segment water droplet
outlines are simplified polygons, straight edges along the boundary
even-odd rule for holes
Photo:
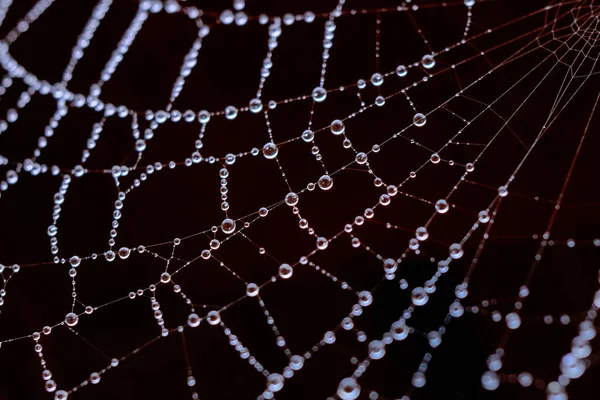
[[[323,237],[318,237],[316,243],[317,249],[321,250],[325,250],[328,246],[328,242],[329,243],[327,239]]]
[[[302,140],[308,143],[313,141],[314,139],[314,133],[312,130],[306,129],[302,134]]]
[[[328,175],[324,175],[319,178],[318,182],[318,186],[323,190],[329,190],[332,188],[333,184],[333,179]]]
[[[420,127],[424,126],[426,122],[426,117],[425,115],[421,113],[416,113],[413,118],[413,122],[415,126]]]
[[[220,323],[221,319],[220,314],[216,311],[210,311],[207,315],[207,320],[210,325],[216,325]]]
[[[283,264],[281,264],[279,268],[279,276],[283,279],[289,279],[292,275],[293,274],[293,270],[291,266],[289,264],[285,263]]]
[[[167,272],[163,272],[161,275],[160,279],[162,283],[167,283],[171,281],[171,275]]]
[[[424,227],[419,227],[416,231],[416,239],[420,240],[418,241],[423,241],[427,239],[429,236],[427,229]]]
[[[391,327],[391,334],[393,338],[394,339],[399,341],[404,340],[407,336],[408,338],[409,330],[407,326],[406,326],[404,321],[403,320],[399,320],[399,321],[394,322]]]
[[[426,378],[423,372],[419,371],[413,374],[412,381],[412,385],[418,388],[425,386],[426,382]]]
[[[260,99],[255,98],[249,101],[249,108],[252,113],[258,113],[262,110],[263,106],[261,101],[260,100]]]
[[[341,120],[337,119],[330,124],[330,128],[331,132],[335,135],[339,135],[344,133],[345,131],[345,127],[344,123]]]
[[[200,317],[197,314],[193,313],[188,316],[188,325],[191,327],[198,327],[201,321]]]
[[[119,249],[118,254],[121,259],[127,259],[130,255],[130,249],[126,247],[123,247]]]
[[[267,385],[268,389],[272,392],[277,392],[281,390],[283,388],[284,384],[284,378],[281,374],[275,373],[271,373],[267,378]]]
[[[396,73],[399,77],[403,77],[407,75],[407,68],[403,65],[398,65],[396,69]]]
[[[235,221],[229,218],[227,218],[221,223],[221,228],[224,233],[229,234],[233,233],[235,231],[236,225]]]
[[[461,317],[464,313],[464,308],[460,302],[456,301],[450,305],[449,310],[450,315],[456,318]]]
[[[327,93],[325,89],[321,87],[317,87],[313,89],[312,93],[312,97],[315,102],[323,102],[326,98],[327,97]]]
[[[111,250],[108,251],[104,253],[104,254],[106,261],[111,262],[115,260],[116,256],[115,252]]]
[[[65,318],[65,322],[67,325],[72,327],[73,326],[77,325],[78,321],[78,315],[72,312],[70,313],[68,313]]]
[[[363,152],[359,152],[358,154],[357,152],[355,159],[357,163],[361,165],[366,163],[368,158],[367,154],[366,154]]]
[[[424,288],[420,287],[417,287],[412,291],[411,296],[412,303],[417,306],[421,306],[427,303],[429,297]]]
[[[232,106],[227,106],[225,109],[225,115],[226,119],[231,120],[235,119],[236,118],[238,114],[238,110],[236,107]]]
[[[301,356],[297,355],[293,355],[290,359],[289,366],[294,370],[299,370],[303,367],[304,363],[304,358]]]
[[[262,150],[263,154],[266,159],[274,159],[278,154],[278,148],[274,143],[270,142],[269,142],[264,145]]]
[[[383,76],[379,73],[378,74],[377,72],[373,74],[371,78],[371,82],[373,85],[374,86],[381,86],[384,80]]]
[[[451,245],[449,249],[450,253],[450,257],[453,259],[459,259],[463,256],[464,252],[461,245],[459,243],[455,243]]]
[[[512,313],[507,314],[505,318],[506,322],[508,328],[513,330],[519,328],[521,324],[521,320],[518,314],[514,312],[510,312]]]
[[[488,212],[489,211],[483,210],[481,211],[480,211],[478,215],[478,219],[480,223],[486,223],[490,221],[490,216]]]
[[[358,296],[358,300],[359,304],[363,307],[366,307],[372,304],[373,300],[373,296],[372,296],[371,292],[367,291],[361,291]]]
[[[340,383],[337,390],[337,394],[341,400],[354,400],[358,398],[360,394],[361,389],[358,383],[355,378],[348,377],[350,378],[344,378]]]
[[[299,198],[297,194],[293,192],[291,192],[287,194],[285,198],[285,203],[290,206],[294,206],[298,204]]]
[[[202,110],[198,112],[198,120],[203,124],[209,123],[211,116],[209,112],[205,110]]]
[[[259,293],[259,288],[257,284],[253,283],[249,283],[246,288],[246,294],[250,297],[254,297],[258,295]]]
[[[392,258],[387,258],[389,259],[384,260],[383,267],[386,274],[390,274],[395,272],[397,269],[398,265],[396,261]]]
[[[441,199],[436,202],[435,207],[436,211],[441,214],[445,214],[449,210],[449,206],[446,200],[442,199]]]
[[[423,56],[421,62],[424,68],[429,69],[433,68],[435,65],[435,60],[433,56],[434,55],[427,55]]]
[[[369,356],[372,359],[379,359],[383,358],[386,352],[385,350],[385,346],[383,342],[379,340],[374,340],[370,342],[368,346]]]
[[[499,386],[500,382],[497,374],[493,371],[487,371],[482,375],[481,379],[482,387],[487,390],[491,391],[496,390]]]
[[[533,382],[533,378],[531,374],[527,372],[523,372],[518,375],[518,381],[521,386],[525,387],[529,387]]]

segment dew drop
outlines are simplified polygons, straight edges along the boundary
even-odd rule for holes
[[[345,127],[344,123],[341,120],[337,119],[330,124],[330,128],[331,132],[335,135],[339,135],[344,133],[345,131]]]
[[[274,159],[278,154],[278,150],[277,146],[273,143],[269,142],[264,145],[262,150],[263,156],[267,159]]]
[[[74,313],[70,312],[72,313],[68,313],[65,318],[65,322],[67,325],[72,327],[73,326],[77,325],[78,321],[78,315]]]
[[[235,221],[229,218],[227,218],[221,223],[221,228],[224,233],[229,234],[233,233],[235,231],[236,225]]]
[[[424,126],[426,122],[426,117],[425,115],[421,113],[416,113],[413,118],[413,122],[415,126],[420,127]]]
[[[442,199],[441,199],[437,201],[435,205],[435,208],[438,213],[443,214],[447,213],[449,209],[449,206],[446,200]]]
[[[325,89],[321,87],[317,87],[313,89],[312,93],[312,97],[315,102],[323,102],[326,98],[327,97],[327,93]]]
[[[319,178],[318,182],[318,186],[323,190],[329,190],[332,188],[333,184],[333,179],[328,175],[324,175]]]

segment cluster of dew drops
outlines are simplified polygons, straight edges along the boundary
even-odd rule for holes
[[[374,359],[384,358],[385,344],[389,344],[392,339],[404,340],[412,329],[407,326],[404,317],[392,325],[390,332],[382,341],[374,340],[369,343],[369,358]],[[175,121],[182,118],[189,122],[196,118],[204,125],[210,121],[211,113],[202,109],[195,116],[189,111],[180,116],[175,111],[170,114],[166,111],[146,112],[146,119],[161,124],[170,119]],[[289,367],[283,374],[269,374],[267,381],[269,390],[273,393],[282,389],[284,377],[290,376],[290,370],[301,369],[304,362],[303,356],[292,356]],[[411,294],[413,306],[422,306],[427,303],[429,294],[435,291],[435,281],[430,281],[423,287],[416,287]],[[343,399],[355,399],[360,391],[358,384],[354,378],[346,378],[339,384],[338,395]],[[239,25],[244,25],[246,20],[240,10],[235,15],[226,9],[221,16],[221,23],[228,24],[235,22]],[[127,259],[132,251],[127,247],[122,247],[116,252],[110,249],[103,254],[107,262],[113,262],[117,256],[121,259]],[[415,233],[415,238],[410,240],[409,247],[413,250],[418,250],[420,242],[425,241],[429,236],[426,227],[419,227]],[[262,147],[262,155],[267,159],[272,160],[277,158],[279,150],[274,141],[269,141]],[[389,258],[384,260],[383,266],[387,279],[392,279],[400,261]],[[236,231],[236,220],[225,217],[220,226],[223,233],[230,235]],[[324,174],[317,180],[317,186],[325,192],[333,187],[333,177]],[[380,199],[381,205],[389,205],[391,197],[399,193],[395,185],[388,185],[386,192]],[[317,103],[323,102],[327,97],[327,91],[321,86],[317,86],[311,93],[312,99]],[[330,132],[335,135],[345,134],[345,123],[337,118],[330,125]],[[284,262],[279,268],[279,277],[288,280],[293,275],[293,267]],[[115,226],[126,196],[126,192],[120,192],[115,203]],[[260,113],[264,106],[259,98],[250,99],[248,110],[253,113]],[[290,191],[283,200],[289,207],[295,207],[299,201],[299,194]],[[68,275],[75,277],[82,258],[73,255],[68,261],[72,265]],[[370,292],[364,291],[359,294],[359,305],[364,308],[372,303],[372,296]],[[450,258],[455,259],[461,258],[464,253],[460,244],[456,243],[450,246]],[[58,228],[52,224],[48,229],[53,255],[57,252],[55,236]],[[420,63],[426,70],[435,67],[434,55],[424,55]],[[78,324],[79,317],[75,312],[67,313],[64,321],[66,325],[72,327]],[[224,111],[225,119],[232,120],[237,118],[239,110],[233,106],[227,106]],[[441,214],[447,213],[450,207],[446,200],[440,199],[435,204],[435,210]],[[210,311],[206,317],[210,325],[217,325],[221,321],[218,311]],[[426,123],[426,115],[417,112],[413,118],[413,124],[417,127],[423,127]],[[441,332],[432,332],[429,336],[429,341],[433,348],[441,343]],[[118,178],[127,174],[127,168],[115,165],[111,170],[113,177]],[[246,293],[250,298],[259,294],[259,286],[254,283],[248,283]],[[464,312],[463,306],[456,302],[450,306],[451,315],[458,317]],[[192,312],[188,317],[188,326],[197,327],[203,319]],[[383,74],[374,73],[370,81],[373,86],[382,86],[384,79]],[[328,238],[318,237],[316,241],[316,249],[325,250],[329,243]],[[306,142],[312,142],[315,136],[314,132],[308,129],[301,134],[301,139]],[[367,163],[368,155],[363,152],[357,152],[355,162],[360,165]],[[323,341],[328,344],[335,343],[335,332],[329,331],[324,334]],[[55,385],[50,378],[51,372],[44,370],[44,379],[48,378],[46,386],[48,391],[54,390]],[[417,387],[424,386],[424,377],[416,373],[412,383]],[[203,159],[196,151],[185,164],[188,166]],[[395,73],[400,77],[406,76],[408,72],[407,66],[399,65]],[[136,151],[141,152],[147,148],[144,139],[137,139],[136,144]],[[479,213],[479,221],[486,224],[491,218],[486,210]],[[341,325],[345,329],[350,329],[354,326],[351,318],[345,318]],[[230,165],[236,162],[236,155],[228,154],[225,158],[225,163]],[[327,21],[325,30],[331,33],[336,29],[333,21]],[[153,308],[158,321],[163,323],[157,304],[153,301]],[[60,206],[65,197],[60,193],[55,196],[55,205]],[[438,164],[442,158],[435,152],[431,157],[431,163]],[[161,276],[161,283],[170,282],[170,275],[165,271]],[[278,37],[282,31],[276,28],[269,31],[272,38]],[[383,106],[386,100],[379,95],[374,102],[378,106]],[[56,391],[56,399],[66,398],[65,391]],[[227,168],[220,170],[220,177],[225,180],[228,175]],[[314,13],[305,13],[306,22],[314,20]],[[81,168],[77,168],[73,175],[80,177],[85,171]],[[89,380],[95,384],[100,380],[96,372]],[[70,182],[70,177],[66,176],[62,183],[65,190]],[[210,250],[204,250],[201,255],[204,259],[210,258]],[[440,261],[440,269],[442,273],[448,270],[447,265]],[[263,207],[259,211],[260,216],[266,216],[269,210]],[[373,210],[368,208],[365,212],[365,217],[372,218]],[[219,248],[218,240],[212,239],[211,248]],[[508,192],[504,186],[499,191],[500,196],[506,196]],[[408,283],[402,279],[399,286],[404,289],[408,288]],[[367,83],[361,79],[357,84],[361,90]],[[113,247],[116,234],[112,234],[109,243]],[[144,245],[136,249],[142,254],[145,250]],[[462,288],[461,297],[466,297],[466,288]],[[366,340],[365,334],[359,334],[359,340]],[[260,151],[254,148],[251,153],[256,156]],[[467,170],[472,171],[474,166],[468,163]],[[268,108],[275,108],[275,103],[271,101]],[[94,310],[90,307],[86,307],[86,314]],[[465,5],[472,6],[472,1],[466,0]],[[357,217],[356,223],[361,224],[362,217]],[[129,297],[133,299],[137,293],[131,292]],[[187,383],[196,383],[191,376]],[[381,186],[381,181],[376,179],[376,186]],[[347,225],[345,231],[351,231],[351,225]],[[315,185],[310,183],[309,189],[314,189]],[[97,254],[91,254],[92,259],[97,258]],[[163,335],[169,333],[163,327]],[[168,167],[174,168],[172,161]],[[152,173],[153,169],[149,168],[147,172]],[[17,272],[18,268],[13,267],[13,271]],[[116,366],[115,360],[110,364]],[[155,170],[162,168],[156,165]]]
[[[565,380],[581,376],[587,367],[583,360],[591,354],[589,342],[596,334],[594,326],[588,320],[579,324],[579,335],[573,340],[571,352],[561,359],[562,381],[548,383],[547,391],[553,400],[565,399]],[[406,322],[410,315],[410,310],[393,324],[381,340],[372,340],[368,345],[370,361],[380,359],[386,354],[385,345],[395,340],[403,340],[414,331]],[[161,110],[156,112],[146,111],[146,119],[158,125],[170,120],[177,121],[181,119],[190,122],[196,119],[205,126],[214,114],[204,110],[195,113],[189,110],[185,112]],[[267,376],[267,389],[262,396],[269,399],[284,387],[284,380],[303,367],[306,356],[293,355],[282,374],[272,373]],[[358,399],[361,390],[357,379],[368,365],[367,360],[360,364],[353,376],[343,379],[338,386],[337,395],[344,400]],[[48,227],[52,254],[58,254],[56,224],[66,191],[71,181],[71,175],[64,175],[60,190],[54,197],[54,223]],[[496,373],[502,366],[501,353],[495,353],[488,358],[487,365],[490,370],[482,375],[482,386],[492,391],[501,383]],[[226,9],[219,17],[223,24],[245,25],[249,17],[243,12],[244,0],[235,0],[234,5],[235,12]],[[435,292],[435,279],[411,291],[412,306],[419,307],[425,305],[431,293]],[[211,325],[220,325],[221,319],[219,311],[210,311],[204,318],[193,312],[188,315],[188,327],[196,328],[204,319]],[[112,230],[109,242],[111,249],[102,254],[109,263],[117,258],[128,259],[133,250],[123,246],[117,251],[111,250],[115,243],[116,230]],[[68,392],[58,389],[49,369],[44,368],[42,374],[47,392],[55,392],[55,400],[66,400]],[[362,307],[367,307],[374,301],[371,292],[363,291],[358,294],[358,304],[353,307],[353,315],[360,315]],[[430,238],[427,229],[423,226],[416,229],[414,238],[409,241],[409,249],[418,250],[420,243]],[[315,184],[309,184],[308,190],[313,190],[316,186],[325,191],[331,190],[334,183],[333,177],[325,173]],[[262,156],[269,160],[277,159],[279,147],[271,140],[262,147]],[[400,260],[384,258],[383,267],[387,279],[393,279]],[[56,263],[69,261],[69,275],[74,278],[83,258],[75,255],[66,260],[54,259]],[[119,192],[115,205],[113,228],[117,228],[126,192]],[[92,373],[84,383],[97,384],[103,372],[120,364],[114,357],[106,369]],[[381,195],[379,202],[385,207],[398,192],[397,186],[387,185],[385,194]],[[231,235],[236,232],[236,220],[226,217],[219,226],[223,233]],[[312,100],[317,103],[325,102],[328,92],[323,86],[316,86],[311,93]],[[441,343],[443,332],[441,328],[426,335],[430,345],[433,349]],[[285,195],[284,203],[293,208],[296,214],[300,197],[298,193],[290,192]],[[343,120],[333,120],[329,127],[332,135],[343,135],[346,129]],[[282,29],[274,23],[269,28],[269,48],[274,47]],[[279,266],[278,274],[281,279],[291,279],[294,269],[292,265],[284,263]],[[509,313],[505,318],[508,328],[516,329],[522,324],[518,313]],[[18,172],[9,169],[0,189],[4,190],[18,180]],[[461,243],[454,243],[449,248],[449,258],[460,259],[464,253]],[[457,317],[463,316],[465,309],[458,300],[449,306],[450,316]],[[255,114],[263,111],[263,102],[258,98],[253,98],[248,105],[248,110]],[[420,65],[428,71],[436,65],[433,53],[422,57]],[[45,368],[39,331],[31,335],[42,364]],[[79,314],[71,312],[65,316],[64,324],[72,328],[79,323]],[[426,381],[423,371],[419,370],[413,375],[412,384],[416,387],[423,387]],[[435,211],[444,215],[451,207],[444,198],[435,202]],[[110,172],[115,179],[128,174],[129,167],[113,166]],[[240,111],[234,106],[227,106],[223,113],[227,120],[236,119]],[[412,122],[417,127],[423,127],[427,121],[426,114],[415,112]],[[523,373],[518,376],[518,382],[525,387],[530,386],[534,380],[531,374]],[[142,139],[138,137],[134,148],[140,153],[146,149],[146,140],[151,138],[151,132]],[[245,294],[250,297],[258,296],[260,288],[256,283],[248,283]],[[456,299],[464,299],[468,294],[468,285],[462,284],[456,287]],[[373,86],[382,86],[385,77],[376,71],[369,80]],[[153,297],[152,306],[156,320],[164,323],[158,302]],[[324,251],[330,242],[326,237],[316,237],[316,248]],[[146,0],[147,7],[152,12],[159,12],[163,2]],[[307,143],[313,142],[316,133],[307,128],[300,137]],[[326,38],[331,38],[336,28],[333,20],[325,22]],[[490,211],[484,210],[478,213],[478,222],[484,224],[491,220]],[[368,153],[358,152],[354,160],[359,166],[367,163]],[[164,3],[165,10],[170,13],[175,12],[179,6],[177,2],[170,0]],[[186,167],[203,160],[198,151],[185,161]],[[326,331],[322,343],[331,344],[336,340],[334,331]],[[408,75],[408,67],[399,64],[395,72],[400,78]],[[343,329],[349,330],[355,327],[351,317],[346,317],[341,324]],[[20,266],[16,264],[9,267],[0,265],[0,274],[7,268],[14,274],[19,272]],[[265,79],[272,64],[266,59],[260,75]],[[40,166],[30,161],[23,166],[26,171],[37,171]],[[122,118],[130,114],[129,110],[121,107],[112,111]],[[448,261],[440,261],[437,268],[440,274],[448,271]],[[81,165],[74,168],[73,175],[78,178],[87,172]],[[285,25],[291,25],[297,18],[287,13],[282,20]],[[307,22],[315,21],[315,14],[307,11],[302,18]],[[236,156],[229,154],[224,157],[227,165],[235,164]],[[170,282],[170,274],[164,271],[160,278],[161,284]],[[508,187],[502,186],[497,189],[500,197],[508,196]],[[13,123],[17,117],[16,110],[8,110],[8,120]],[[382,106],[386,103],[384,96],[376,96],[375,105]],[[442,158],[435,152],[429,160],[437,165]],[[164,166],[157,164],[147,168],[148,175]],[[600,290],[594,297],[594,305],[600,308]],[[268,24],[269,18],[262,14],[259,18],[260,24]],[[225,181],[229,172],[223,167],[219,176]],[[201,256],[205,259],[211,258],[210,250],[203,250]],[[265,217],[269,210],[264,207],[259,210],[259,216]],[[373,209],[366,209],[365,218],[373,218]],[[212,250],[220,247],[217,239],[210,242]],[[475,4],[475,0],[464,0],[465,5],[470,8]],[[48,336],[53,328],[46,326],[41,333]],[[194,376],[188,376],[188,386],[195,386]],[[358,89],[366,88],[366,81],[358,80]],[[408,289],[408,283],[402,279],[399,284],[402,289]],[[143,291],[129,293],[130,298],[143,295]],[[359,331],[358,341],[366,341],[366,335]],[[354,220],[357,225],[364,223],[364,218],[359,216]],[[91,314],[95,309],[87,305],[84,314]],[[3,288],[0,292],[0,307],[6,292]],[[252,148],[251,155],[258,156],[261,150]],[[465,170],[472,172],[475,165],[468,163]],[[50,171],[56,176],[60,172],[55,165]],[[138,246],[137,251],[142,254],[146,251],[145,246]],[[278,104],[270,100],[268,107],[272,110]],[[102,128],[95,127],[94,141]],[[76,98],[74,104],[85,102],[85,98]],[[345,232],[352,232],[352,224],[345,226]],[[225,198],[221,208],[226,211],[228,207]],[[381,180],[375,179],[375,186],[382,186]],[[170,162],[167,167],[175,169],[175,162]],[[352,246],[361,245],[355,237]],[[208,162],[216,162],[215,157],[209,157]],[[309,261],[303,256],[301,263],[305,264]],[[162,332],[165,337],[169,330],[163,328]],[[95,259],[99,256],[93,253],[90,258]],[[205,28],[200,34],[208,34]],[[10,86],[6,81],[3,86]]]

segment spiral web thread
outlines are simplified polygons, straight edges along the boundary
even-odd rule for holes
[[[544,145],[544,136],[585,85],[590,83],[597,72],[599,30],[596,6],[590,1],[550,2],[546,7],[473,35],[470,30],[480,2],[466,1],[416,6],[409,1],[391,9],[348,9],[343,0],[330,13],[275,16],[243,14],[244,1],[235,1],[232,9],[221,13],[205,12],[184,2],[141,0],[136,14],[88,95],[69,91],[69,81],[113,2],[100,0],[74,47],[60,82],[48,83],[28,71],[11,55],[10,48],[55,1],[40,0],[0,43],[0,62],[5,72],[0,90],[2,94],[18,80],[27,86],[0,124],[0,132],[6,132],[34,96],[54,97],[57,107],[30,158],[20,161],[2,157],[1,162],[6,168],[6,178],[0,184],[3,198],[19,183],[21,174],[60,176],[61,184],[54,197],[53,222],[48,228],[53,262],[2,267],[2,306],[10,289],[9,281],[22,269],[49,264],[66,265],[73,288],[73,303],[64,321],[56,321],[28,335],[2,340],[1,345],[30,339],[41,360],[45,389],[61,400],[89,385],[110,379],[110,371],[136,355],[142,349],[172,334],[180,335],[185,345],[185,333],[204,323],[221,328],[232,346],[265,380],[265,391],[257,395],[259,399],[273,399],[316,352],[335,343],[336,333],[347,329],[356,333],[356,340],[368,346],[368,357],[362,360],[353,358],[354,374],[340,382],[335,398],[354,399],[367,393],[361,386],[361,377],[369,367],[386,356],[386,348],[413,335],[424,336],[430,347],[412,378],[412,384],[403,398],[408,399],[426,384],[427,368],[452,320],[494,305],[492,300],[467,307],[470,279],[491,238],[496,217],[506,199],[512,197],[511,186],[532,154]],[[201,168],[204,163],[220,165],[221,188],[227,188],[228,165],[253,162],[251,156],[267,158],[278,168],[289,192],[281,194],[281,200],[246,216],[230,215],[226,189],[221,189],[223,224],[171,242],[127,247],[116,246],[119,219],[127,214],[127,196],[164,169]],[[537,270],[550,247],[575,247],[575,240],[552,234],[580,154],[585,145],[597,102],[581,109],[586,128],[570,133],[580,138],[576,150],[571,152],[571,163],[557,196],[542,201],[552,206],[544,231],[532,237],[539,245],[509,313],[489,312],[492,319],[507,326],[495,353],[490,355],[480,382],[485,390],[495,391],[501,384],[516,383],[545,390],[549,399],[565,399],[570,381],[581,377],[591,365],[591,341],[595,336],[596,309],[600,306],[600,290],[595,295],[573,341],[572,351],[562,358],[556,380],[549,381],[526,372],[511,377],[502,371],[508,338],[523,324],[521,316]],[[43,356],[43,338],[58,329],[67,329],[77,336],[76,325],[82,319],[93,318],[96,311],[148,296],[160,334],[153,340],[110,362],[107,366],[73,388],[67,388],[52,379],[53,362]],[[157,13],[184,14],[198,26],[198,35],[183,62],[164,110],[133,110],[123,105],[104,104],[101,99],[103,85],[109,81],[147,20]],[[268,25],[268,48],[255,98],[250,103],[213,111],[180,111],[172,107],[202,54],[202,39],[218,31],[220,25],[236,24],[241,32],[246,24]],[[336,21],[376,13],[376,61],[379,57],[381,28],[388,13],[408,13],[429,52],[420,59],[391,71],[375,70],[370,78],[338,88],[327,88],[328,55],[335,46]],[[296,268],[311,269],[326,276],[342,290],[356,295],[356,302],[342,321],[336,321],[319,342],[302,354],[293,354],[259,293],[266,287],[293,278]],[[301,230],[315,239],[315,249],[291,264],[280,263],[279,273],[266,282],[250,283],[219,259],[219,252],[226,252],[229,239],[238,236],[254,245],[267,257],[269,253],[245,233],[252,224],[260,224],[276,208],[287,208],[297,216]],[[332,242],[348,238],[352,247],[365,250],[382,263],[384,271],[383,281],[399,281],[400,290],[410,290],[412,302],[381,338],[367,341],[365,334],[357,329],[362,314],[377,297],[378,286],[356,289],[312,260],[316,254],[326,253]],[[67,200],[69,187],[90,174],[111,174],[118,191],[108,249],[97,254],[58,256],[61,205]],[[213,119],[264,118],[269,139],[262,150],[255,148],[238,154],[214,155],[198,144],[188,159],[141,165],[154,132],[165,122],[197,124],[200,128],[199,140],[209,133]],[[273,67],[272,57],[287,26],[302,23],[323,24],[324,35],[321,74],[316,89],[302,96],[266,102],[261,95]],[[308,192],[317,191],[326,197],[337,176],[356,169],[371,176],[381,194],[363,214],[354,217],[332,237],[321,237],[302,215],[302,199]],[[88,305],[79,300],[83,295],[76,290],[77,273],[85,273],[86,263],[101,256],[111,263],[150,256],[162,260],[165,268],[155,285],[136,289],[104,304]],[[400,197],[431,208],[430,217],[412,230],[415,234],[404,251],[397,254],[380,254],[361,239],[361,226],[387,223],[376,218],[380,208],[390,206]],[[274,340],[291,362],[281,371],[267,371],[227,326],[228,310],[241,301],[257,301],[274,333]],[[245,287],[247,295],[207,312],[195,304],[176,282],[179,272],[213,258]],[[95,126],[78,165],[71,168],[38,164],[36,160],[52,147],[52,135],[71,108],[89,108],[103,116]],[[353,147],[352,119],[386,105],[395,97],[404,98],[416,115],[404,127],[368,150]],[[130,121],[137,157],[133,163],[100,170],[86,169],[86,163],[103,131],[105,120],[119,118]],[[474,240],[476,249],[468,261],[469,267],[436,331],[423,332],[411,327],[411,316],[422,311],[455,262],[467,258],[466,245]],[[445,7],[462,7],[466,16],[464,32],[454,45],[439,49],[430,43],[411,15]],[[560,68],[563,80],[533,140],[522,139],[509,125],[539,88]],[[503,136],[509,136],[523,147],[516,167],[499,187],[470,180],[471,175]],[[393,141],[406,141],[426,155],[401,182],[384,182],[370,162]],[[322,176],[302,189],[289,182],[279,158],[281,149],[303,141],[311,144],[315,161],[322,169]],[[418,181],[420,170],[442,163],[463,171],[449,192],[441,199],[427,199],[403,190],[408,181]],[[297,102],[313,102],[306,132],[282,143],[271,128],[269,116],[276,108]],[[539,61],[510,86],[502,88],[501,94],[488,103],[471,95],[471,89],[493,78],[495,72],[536,53]],[[440,77],[455,74],[459,90],[432,109],[423,110],[409,97]],[[359,100],[356,111],[326,126],[314,127],[312,116],[319,112],[319,103],[335,101],[337,92],[353,92]],[[190,307],[188,322],[180,326],[166,327],[155,291],[160,285],[169,286]],[[429,228],[433,221],[461,211],[473,224],[450,246],[436,240]],[[445,142],[441,147],[432,149],[419,142],[418,130],[444,112],[461,122],[461,129],[443,133]],[[465,185],[475,185],[497,192],[492,201],[477,211],[467,212],[452,202],[452,196]],[[402,261],[414,255],[438,265],[436,272],[421,286],[402,279]],[[319,137],[336,134],[345,153],[352,154],[353,160],[336,170],[327,170],[327,157],[318,151]],[[476,41],[541,15],[544,23],[489,49]],[[503,122],[483,144],[460,140],[473,124],[491,113]],[[543,67],[546,71],[525,97],[513,105],[508,115],[495,111],[496,105]],[[176,249],[183,241],[204,236],[213,238],[194,259],[178,258]],[[458,77],[457,69],[483,59],[488,67],[468,83]],[[443,157],[449,147],[477,149],[472,161],[462,164]],[[380,91],[389,81],[401,81],[414,73],[422,77],[406,87],[384,97]],[[468,100],[479,107],[479,112],[469,118],[451,110],[456,99]],[[491,62],[488,55],[519,39],[525,44],[498,62]],[[453,64],[443,63],[445,57],[478,43],[477,54]],[[193,368],[188,360],[186,381],[194,398],[198,398]],[[600,238],[577,239],[577,246],[600,247]],[[438,257],[424,257],[427,246],[448,249]],[[1,0],[0,23],[11,6],[12,0]],[[364,94],[364,88],[373,86],[380,94],[373,99]],[[170,256],[163,256],[153,248],[170,245]],[[127,175],[134,178],[128,187],[120,185]],[[385,398],[385,393],[369,392],[370,398]],[[572,322],[567,314],[559,318],[564,325]],[[388,229],[405,229],[387,222]],[[551,323],[555,317],[547,315],[545,321]],[[144,120],[150,128],[139,129]]]

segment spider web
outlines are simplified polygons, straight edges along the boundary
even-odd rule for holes
[[[598,8],[593,1],[539,1],[371,2],[349,1],[303,3],[235,1],[229,9],[209,2],[100,0],[97,4],[60,0],[41,0],[33,4],[1,0],[1,28],[0,145],[2,228],[0,248],[3,371],[0,392],[8,398],[275,398],[394,399],[427,398],[585,398],[596,389],[595,321],[600,302],[598,258],[597,108]]]

